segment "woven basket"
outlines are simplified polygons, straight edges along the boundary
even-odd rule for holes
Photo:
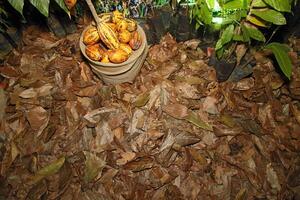
[[[86,30],[92,26],[86,27],[82,33],[80,39],[80,48],[82,53],[87,60],[93,71],[93,72],[107,84],[115,84],[127,82],[132,82],[135,78],[139,72],[143,64],[148,52],[148,47],[145,33],[142,28],[138,24],[137,30],[142,38],[142,43],[139,49],[133,52],[130,56],[127,61],[119,64],[109,63],[104,63],[91,60],[86,54],[85,51],[86,46],[83,42],[83,35]]]

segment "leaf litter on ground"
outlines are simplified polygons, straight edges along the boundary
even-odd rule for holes
[[[208,65],[208,56],[198,46],[201,40],[192,40],[179,43],[169,34],[162,38],[161,43],[152,46],[140,73],[132,84],[105,85],[92,72],[82,57],[78,46],[79,32],[62,39],[58,39],[32,25],[23,31],[24,45],[19,51],[13,51],[0,69],[0,74],[6,78],[7,89],[0,89],[0,157],[1,162],[0,191],[0,198],[5,199],[178,199],[292,199],[299,195],[300,180],[299,176],[300,128],[300,92],[299,39],[293,38],[290,45],[293,49],[290,54],[294,65],[291,81],[287,82],[277,73],[272,61],[265,53],[248,50],[245,46],[239,45],[236,54],[239,63],[245,57],[253,56],[256,61],[252,75],[237,82],[228,82],[218,83],[214,68]]]

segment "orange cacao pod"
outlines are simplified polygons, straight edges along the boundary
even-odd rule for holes
[[[97,43],[100,39],[100,37],[96,28],[95,27],[91,27],[89,28],[84,32],[83,39],[84,44],[89,45],[91,45]]]
[[[86,47],[85,51],[88,57],[93,60],[98,61],[102,59],[104,53],[105,53],[104,51],[99,44],[92,44],[94,45],[90,45]]]
[[[131,48],[128,44],[120,43],[120,47],[119,48],[123,50],[129,55],[132,53],[132,49]]]
[[[125,19],[125,20],[127,23],[127,30],[131,32],[138,30],[137,29],[137,24],[135,20],[129,19]]]
[[[130,32],[125,29],[126,30],[123,30],[119,33],[118,38],[121,43],[128,43],[131,39],[132,37]]]
[[[110,61],[107,53],[104,53],[103,58],[101,60],[102,63],[109,63]]]
[[[140,34],[136,31],[132,33],[132,37],[130,41],[129,42],[130,47],[134,50],[136,50],[141,46],[142,42],[142,40]]]
[[[121,63],[127,60],[129,56],[124,50],[120,49],[117,49],[113,50],[108,50],[107,54],[108,53],[109,60],[113,63]]]
[[[117,23],[116,28],[117,26],[117,31],[121,32],[122,31],[127,29],[128,25],[128,24],[125,20],[121,20]]]

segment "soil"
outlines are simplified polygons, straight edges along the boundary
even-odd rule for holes
[[[252,74],[237,82],[218,82],[214,67],[208,65],[209,55],[198,47],[201,41],[197,40],[178,42],[169,34],[165,35],[159,44],[153,45],[141,71],[132,84],[104,85],[99,78],[94,75],[80,53],[78,41],[81,29],[77,32],[61,39],[32,25],[23,31],[23,47],[18,51],[13,51],[0,69],[0,74],[6,79],[1,83],[0,96],[0,199],[129,199],[190,199],[295,199],[299,198],[300,179],[299,175],[300,165],[300,69],[299,65],[300,39],[290,38],[291,51],[290,55],[293,61],[293,74],[290,81],[286,81],[278,74],[268,53],[251,51],[256,61]]]

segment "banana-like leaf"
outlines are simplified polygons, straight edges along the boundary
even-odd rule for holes
[[[22,16],[23,14],[24,0],[8,0],[8,1],[14,9],[18,11]]]
[[[266,21],[270,22],[276,25],[282,25],[286,24],[286,20],[283,14],[279,12],[272,9],[253,9],[252,8],[251,13],[261,18]]]
[[[68,8],[67,8],[65,3],[64,0],[55,0],[55,1],[60,7],[61,8],[67,13],[69,17],[71,17],[70,14],[70,12]]]
[[[32,5],[36,8],[37,8],[38,11],[46,17],[48,17],[49,13],[49,6],[50,0],[29,0]]]
[[[291,12],[291,2],[288,0],[264,0],[265,2],[266,3],[275,9],[282,12]]]
[[[201,6],[200,11],[200,18],[203,20],[200,20],[204,23],[209,25],[210,23],[211,25],[212,19],[212,15],[210,10],[209,9],[207,4],[205,3],[204,2]]]
[[[256,26],[251,26],[247,24],[246,23],[244,27],[247,29],[247,33],[248,32],[250,37],[253,39],[257,40],[258,41],[264,42],[266,41],[265,37],[262,32],[255,27]]]
[[[223,32],[220,39],[218,41],[216,45],[216,50],[221,49],[223,46],[224,45],[231,41],[233,36],[234,29],[234,25],[232,24],[228,26]]]
[[[253,6],[251,7],[265,7],[268,5],[262,0],[253,0],[251,5]]]
[[[233,0],[231,1],[230,1],[222,6],[223,9],[247,9],[250,5],[250,0]]]
[[[257,17],[251,15],[247,15],[246,20],[250,22],[255,25],[262,27],[267,27],[267,25],[262,20],[257,18]]]
[[[274,54],[277,61],[282,71],[287,78],[290,79],[292,71],[292,65],[289,55],[288,57],[288,52],[289,48],[285,45],[284,44],[276,43],[274,43],[276,42],[268,44],[265,48],[268,49],[270,49],[273,53]]]

